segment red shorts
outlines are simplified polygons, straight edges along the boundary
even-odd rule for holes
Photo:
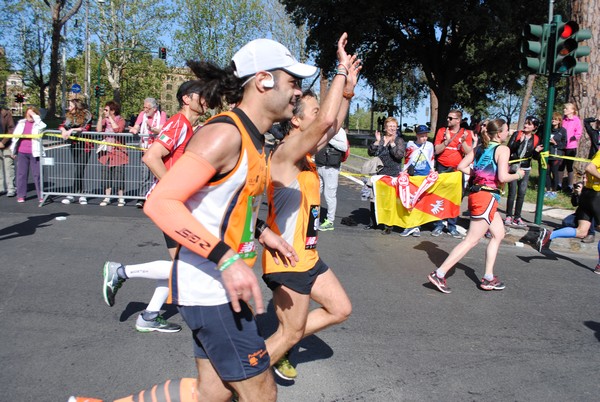
[[[497,211],[498,203],[494,193],[482,190],[474,193],[470,193],[468,197],[468,206],[470,213],[470,217],[473,219],[484,219],[490,225]]]

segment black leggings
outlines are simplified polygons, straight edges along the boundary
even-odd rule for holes
[[[84,191],[83,181],[84,181],[85,172],[91,152],[85,151],[83,142],[78,142],[71,145],[71,149],[72,159],[74,167],[74,174],[73,193],[83,193]]]
[[[562,159],[561,165],[560,163],[559,171],[564,172],[566,166],[567,172],[570,172],[569,173],[573,172],[573,168],[574,160],[570,159]],[[564,156],[575,157],[576,155],[577,150],[575,149],[566,149],[564,153]]]
[[[549,160],[547,168],[546,191],[556,191],[560,183],[559,182],[558,174],[559,170],[559,166],[562,162],[559,160]]]

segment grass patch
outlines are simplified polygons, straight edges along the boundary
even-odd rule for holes
[[[363,157],[368,158],[370,157],[367,151],[369,150],[365,147],[359,146],[351,146],[350,151],[352,155],[359,156]]]
[[[528,190],[525,196],[525,201],[531,203],[536,203],[537,199],[537,190],[539,178],[539,170],[538,168],[539,162],[534,160],[532,163],[532,167],[529,178],[528,186]],[[544,199],[544,205],[549,206],[562,208],[567,209],[575,209],[571,204],[571,197],[558,191],[556,199]]]

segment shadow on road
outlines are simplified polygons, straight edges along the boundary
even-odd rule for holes
[[[54,214],[29,216],[26,221],[0,229],[0,240],[6,240],[21,237],[30,236],[35,234],[37,229],[49,226],[47,223],[58,217],[66,217],[70,214],[62,213],[52,213]]]
[[[435,267],[439,267],[445,260],[448,256],[447,252],[439,248],[437,244],[430,241],[423,241],[414,247],[415,250],[425,251],[427,253],[429,260],[433,263]],[[456,270],[462,270],[466,275],[470,279],[477,285],[479,285],[480,281],[475,272],[475,270],[459,262],[450,270],[446,276],[447,279],[453,276]],[[423,286],[434,289],[438,289],[427,281]]]
[[[122,313],[119,319],[120,322],[124,322],[128,320],[131,316],[135,315],[144,311],[148,303],[138,302],[130,302]],[[164,311],[161,315],[166,321],[178,313],[178,308],[174,305],[165,304],[164,307]]]
[[[600,342],[600,323],[593,321],[585,321],[584,324],[585,326],[594,331],[595,331],[595,336]]]
[[[303,339],[290,350],[289,360],[295,366],[298,364],[329,358],[334,354],[333,350],[323,341],[314,334]],[[263,337],[266,339],[276,331],[279,323],[274,308],[273,300],[271,299],[264,314],[256,316],[257,324]],[[285,386],[290,385],[295,381],[287,381],[275,376],[277,384]]]
[[[579,261],[575,259],[556,253],[551,250],[544,250],[544,254],[537,256],[518,256],[516,257],[527,263],[536,260],[554,260],[552,261],[564,260],[569,262],[581,268],[591,271],[595,270],[583,264]]]

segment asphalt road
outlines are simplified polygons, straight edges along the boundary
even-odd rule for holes
[[[300,373],[296,382],[278,384],[280,401],[596,401],[600,392],[597,370],[600,364],[600,313],[597,306],[600,276],[592,273],[597,257],[588,253],[561,253],[544,256],[527,246],[518,248],[503,244],[496,263],[497,273],[507,285],[505,291],[485,292],[476,287],[483,270],[485,239],[456,267],[447,281],[454,293],[443,295],[430,285],[425,276],[441,263],[458,240],[447,237],[432,238],[425,230],[421,238],[405,238],[338,224],[335,231],[322,233],[319,238],[320,254],[336,273],[353,301],[353,314],[347,322],[303,340],[290,356]],[[22,205],[4,196],[0,198],[0,247],[2,251],[0,301],[0,362],[0,401],[66,401],[69,395],[76,394],[113,400],[171,378],[196,376],[189,329],[176,334],[137,333],[134,328],[135,319],[153,292],[152,280],[129,280],[119,292],[115,307],[105,306],[101,293],[101,266],[106,259],[135,263],[168,258],[160,231],[132,205],[125,208],[53,204],[39,208],[30,201]],[[367,223],[368,204],[360,201],[357,187],[344,179],[339,196],[338,217],[353,216],[358,222]],[[259,319],[267,334],[273,328],[274,317],[272,309]],[[175,308],[167,307],[166,318],[183,324]],[[266,302],[270,300],[268,288],[262,287]]]

